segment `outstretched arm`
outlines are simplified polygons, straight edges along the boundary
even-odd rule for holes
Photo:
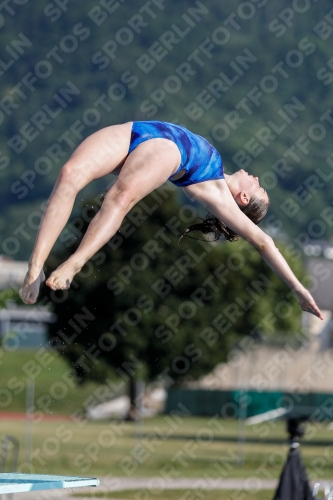
[[[315,315],[322,319],[324,319],[321,312],[310,293],[298,280],[281,254],[275,245],[273,239],[266,235],[266,240],[263,245],[258,248],[255,244],[251,243],[271,268],[289,287],[296,295],[302,309]]]
[[[321,312],[310,293],[300,282],[296,277],[274,243],[273,239],[265,233],[248,218],[239,208],[225,183],[221,183],[217,186],[212,180],[207,182],[189,186],[184,189],[185,193],[192,199],[194,199],[204,206],[214,215],[221,220],[229,227],[252,245],[271,268],[289,287],[297,296],[299,302],[303,310],[311,313],[317,316],[321,319],[324,319]]]

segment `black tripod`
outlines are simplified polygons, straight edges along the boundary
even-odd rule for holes
[[[287,420],[287,430],[289,434],[290,446],[288,456],[282,472],[277,490],[274,497],[274,500],[315,500],[312,494],[305,468],[300,457],[299,448],[300,445],[299,440],[305,433],[305,418],[298,418],[292,417]]]

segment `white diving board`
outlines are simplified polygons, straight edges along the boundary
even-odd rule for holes
[[[98,486],[100,481],[96,478],[79,477],[33,474],[11,473],[0,473],[0,494],[15,493],[39,490],[58,489],[66,488]]]

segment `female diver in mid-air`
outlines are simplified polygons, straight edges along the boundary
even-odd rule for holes
[[[239,235],[251,244],[279,277],[294,291],[303,310],[307,311],[323,319],[322,314],[308,290],[299,282],[269,236],[256,226],[266,214],[269,203],[268,195],[260,185],[258,179],[242,170],[230,175],[224,174],[222,160],[218,152],[208,141],[180,126],[158,121],[130,122],[101,129],[83,141],[62,168],[42,219],[29,264],[29,268],[20,292],[21,299],[28,304],[36,303],[40,285],[44,280],[43,265],[69,217],[77,194],[91,181],[111,173],[119,176],[107,193],[101,208],[90,224],[76,252],[50,275],[45,283],[53,290],[68,289],[74,276],[83,266],[118,230],[125,216],[137,202],[168,180],[181,187],[190,198],[199,202],[212,214],[201,224],[201,230],[206,234],[211,230],[216,237],[222,234],[231,242]],[[197,224],[188,230],[199,230]]]

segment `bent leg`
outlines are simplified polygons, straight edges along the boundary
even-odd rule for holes
[[[132,122],[123,124],[107,127],[93,134],[82,142],[62,168],[49,200],[40,225],[32,254],[29,261],[29,269],[20,292],[20,296],[25,303],[32,303],[36,301],[41,281],[44,281],[43,265],[53,246],[67,222],[72,210],[77,193],[93,180],[104,176],[110,173],[123,163],[127,155],[130,141]]]
[[[139,145],[127,158],[117,180],[106,195],[101,209],[90,224],[84,237],[76,252],[49,277],[47,284],[53,289],[68,289],[75,274],[80,271],[84,264],[103,246],[109,241],[119,228],[125,216],[134,205],[152,191],[162,185],[177,169],[181,160],[180,152],[174,143],[166,139],[153,139]]]

